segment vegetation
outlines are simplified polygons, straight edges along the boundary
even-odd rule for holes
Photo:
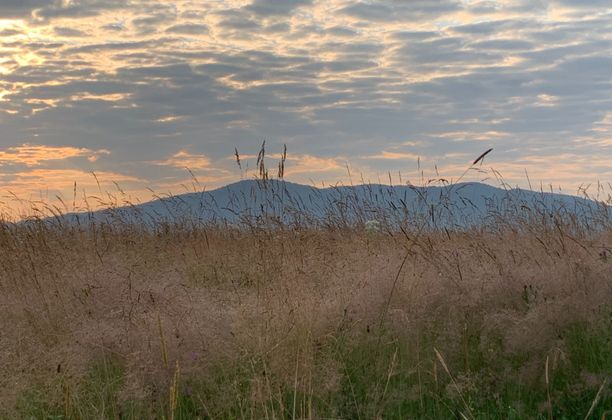
[[[539,222],[534,219],[521,225],[500,223],[495,227],[448,230],[402,226],[395,229],[356,221],[320,227],[253,224],[240,227],[177,224],[148,227],[124,223],[57,224],[42,220],[0,225],[0,408],[0,417],[54,419],[329,418],[362,419],[378,418],[547,419],[604,418],[611,415],[612,335],[612,230],[609,222],[593,229],[577,224]]]

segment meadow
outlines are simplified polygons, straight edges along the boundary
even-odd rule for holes
[[[346,224],[334,219],[324,226],[253,223],[240,227],[218,224],[160,224],[153,229],[133,223],[64,223],[35,218],[25,223],[0,223],[0,418],[71,419],[295,419],[450,419],[605,419],[612,414],[610,383],[612,372],[612,223],[601,219],[596,228],[553,215],[517,222],[453,230],[411,225],[391,227],[357,218]]]

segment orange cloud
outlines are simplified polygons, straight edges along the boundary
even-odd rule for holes
[[[285,174],[290,176],[292,175],[316,173],[327,172],[332,172],[332,173],[340,171],[345,172],[346,168],[340,158],[323,158],[310,155],[293,155],[295,156],[288,157],[286,167]]]
[[[59,209],[63,212],[80,211],[111,206],[125,205],[130,202],[147,201],[152,197],[146,188],[147,184],[144,180],[132,176],[110,172],[98,172],[94,173],[73,169],[51,169],[35,168],[30,170],[8,175],[0,175],[1,190],[0,211],[3,217],[11,219],[19,219],[33,215],[46,216],[52,213],[50,209],[54,207]]]
[[[378,154],[365,157],[368,159],[396,160],[414,160],[419,158],[420,156],[416,154],[404,152],[397,152],[383,151]]]
[[[103,155],[109,155],[111,152],[105,149],[93,150],[86,148],[79,148],[68,146],[52,146],[24,144],[16,147],[10,147],[4,150],[0,150],[0,165],[13,164],[23,164],[27,166],[39,166],[44,162],[56,160],[61,160],[78,157],[86,157],[89,161],[93,162]]]
[[[171,166],[177,168],[186,168],[194,170],[212,169],[210,167],[211,161],[205,154],[193,154],[187,151],[181,150],[165,160],[150,162],[157,165],[164,166]]]
[[[454,140],[460,140],[467,139],[465,140],[488,141],[508,137],[511,133],[496,131],[473,132],[471,131],[450,131],[448,132],[442,132],[434,134],[438,137]]]

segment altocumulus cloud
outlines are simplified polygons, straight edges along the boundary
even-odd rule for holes
[[[265,138],[269,149],[278,151],[285,142],[291,155],[286,173],[295,181],[335,182],[346,178],[346,162],[367,179],[377,180],[379,174],[401,171],[409,176],[418,158],[431,169],[435,163],[445,178],[457,176],[473,157],[490,147],[496,148],[488,162],[503,172],[508,182],[525,184],[524,168],[533,179],[563,185],[568,191],[582,183],[611,179],[612,122],[612,9],[607,0],[498,1],[442,0],[427,1],[261,0],[204,1],[134,0],[5,0],[0,3],[0,123],[4,130],[0,142],[0,177],[4,189],[36,191],[50,178],[57,192],[69,194],[75,180],[89,186],[90,171],[120,180],[138,197],[147,198],[146,187],[174,190],[192,176],[183,169],[188,166],[209,188],[235,180],[240,176],[230,157],[235,147],[248,154]]]

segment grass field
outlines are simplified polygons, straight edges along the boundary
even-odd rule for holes
[[[413,230],[391,232],[363,230],[363,226],[340,229],[193,228],[161,227],[156,231],[107,225],[58,226],[37,222],[19,225],[4,224],[0,230],[0,370],[0,405],[3,418],[91,419],[96,418],[266,418],[332,418],[355,419],[388,418],[556,418],[605,418],[611,415],[610,377],[612,373],[612,228],[590,232],[569,227],[532,224],[495,231],[442,232]]]

